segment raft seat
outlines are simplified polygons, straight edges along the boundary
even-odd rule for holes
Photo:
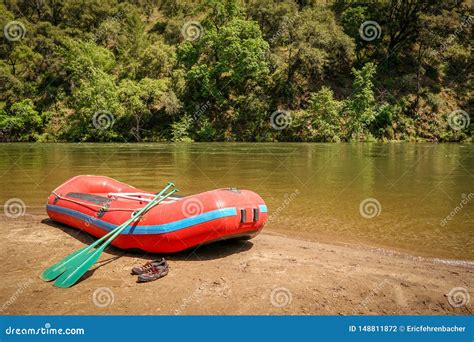
[[[86,193],[71,192],[66,195],[66,196],[70,198],[73,198],[82,200],[101,205],[105,204],[110,202],[112,200],[109,198],[100,196]]]

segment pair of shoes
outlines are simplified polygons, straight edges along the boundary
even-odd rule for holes
[[[150,271],[153,267],[157,267],[164,266],[168,269],[168,264],[164,257],[159,259],[150,261],[146,263],[142,266],[133,267],[131,271],[132,276],[133,275],[139,275],[144,274]]]
[[[161,278],[167,275],[170,269],[166,266],[155,266],[151,268],[149,272],[142,274],[138,276],[138,282],[147,282],[156,280]]]
[[[156,280],[161,278],[167,275],[169,271],[169,267],[167,261],[163,258],[159,259],[150,261],[144,265],[139,267],[133,267],[131,273],[133,275],[138,275],[138,282],[147,282]]]

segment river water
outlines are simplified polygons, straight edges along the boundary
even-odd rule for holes
[[[70,177],[81,174],[106,175],[146,190],[158,191],[169,181],[173,181],[185,195],[222,187],[247,188],[260,194],[267,203],[271,217],[265,229],[295,237],[325,242],[346,243],[384,248],[421,256],[469,260],[474,260],[474,144],[376,144],[228,143],[154,144],[0,144],[0,200],[4,203],[11,198],[20,198],[26,205],[26,212],[31,214],[44,213],[44,203],[50,191]]]

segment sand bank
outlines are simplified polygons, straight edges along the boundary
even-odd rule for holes
[[[102,255],[101,262],[80,282],[70,289],[60,289],[42,281],[38,276],[42,270],[71,252],[91,242],[90,236],[77,230],[53,223],[45,216],[35,215],[14,219],[0,218],[0,249],[2,254],[0,296],[1,314],[194,314],[377,314],[472,314],[472,301],[460,307],[450,305],[447,294],[454,288],[472,289],[474,282],[474,264],[470,262],[460,263],[437,259],[419,258],[380,249],[297,240],[268,231],[249,241],[231,241],[212,244],[194,250],[167,256],[170,266],[169,276],[151,283],[139,284],[129,273],[130,267],[141,264],[154,256],[140,252],[131,253],[112,248]],[[468,294],[461,291],[457,300]]]

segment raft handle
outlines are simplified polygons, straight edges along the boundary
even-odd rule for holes
[[[257,222],[259,219],[259,209],[257,208],[253,208],[253,222]]]
[[[247,222],[247,218],[246,211],[245,209],[240,209],[241,216],[240,223],[245,223]]]
[[[96,214],[97,217],[100,218],[106,213],[104,212],[107,212],[110,206],[108,205],[110,204],[105,204],[104,206],[100,208]]]

